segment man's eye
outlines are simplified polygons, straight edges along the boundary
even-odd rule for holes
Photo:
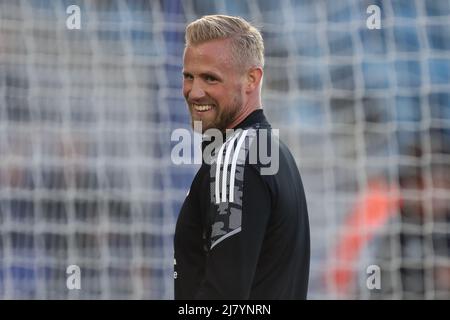
[[[216,82],[217,80],[215,77],[207,75],[206,77],[205,75],[205,80],[209,82]]]
[[[188,74],[183,74],[184,79],[188,80],[192,80],[193,79],[192,75]]]

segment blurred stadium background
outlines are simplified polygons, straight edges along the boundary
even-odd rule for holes
[[[310,214],[312,253],[309,299],[450,299],[450,0],[335,1],[254,0],[246,1],[169,0],[165,1],[100,1],[0,0],[0,299],[173,299],[173,238],[176,216],[198,166],[175,166],[170,162],[171,132],[176,128],[189,128],[189,118],[181,93],[181,72],[185,24],[203,15],[218,13],[239,15],[259,25],[265,38],[266,60],[263,102],[266,114],[293,151],[304,180]],[[66,289],[66,268],[73,263],[81,268],[81,290]],[[374,4],[381,8],[381,30],[369,30],[366,26],[367,6]],[[66,29],[67,7],[74,4],[81,7],[81,30]],[[366,285],[368,266],[381,267],[381,289],[370,290]]]

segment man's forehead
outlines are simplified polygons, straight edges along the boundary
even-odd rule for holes
[[[221,64],[228,65],[231,61],[230,39],[218,39],[188,46],[185,51],[184,56],[184,63],[191,62],[190,60],[206,63]]]

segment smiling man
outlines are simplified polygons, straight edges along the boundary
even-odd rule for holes
[[[203,148],[207,147],[211,140],[207,133],[216,129],[226,140],[218,139],[220,143],[211,156],[212,162],[204,161],[193,181],[178,218],[175,233],[175,299],[306,299],[309,273],[310,247],[308,214],[302,182],[295,162],[288,148],[272,134],[272,130],[262,111],[261,96],[264,62],[264,46],[262,36],[258,30],[242,18],[221,15],[203,16],[187,26],[183,68],[183,91],[191,116],[192,123],[199,121],[205,137]],[[267,165],[276,162],[275,171],[267,171]],[[271,151],[269,158],[263,157],[264,149]]]

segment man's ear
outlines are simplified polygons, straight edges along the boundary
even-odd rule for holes
[[[257,88],[258,88],[261,83],[263,74],[263,71],[261,67],[251,67],[247,72],[246,78],[247,82],[246,89],[246,93],[249,93],[253,91]]]

